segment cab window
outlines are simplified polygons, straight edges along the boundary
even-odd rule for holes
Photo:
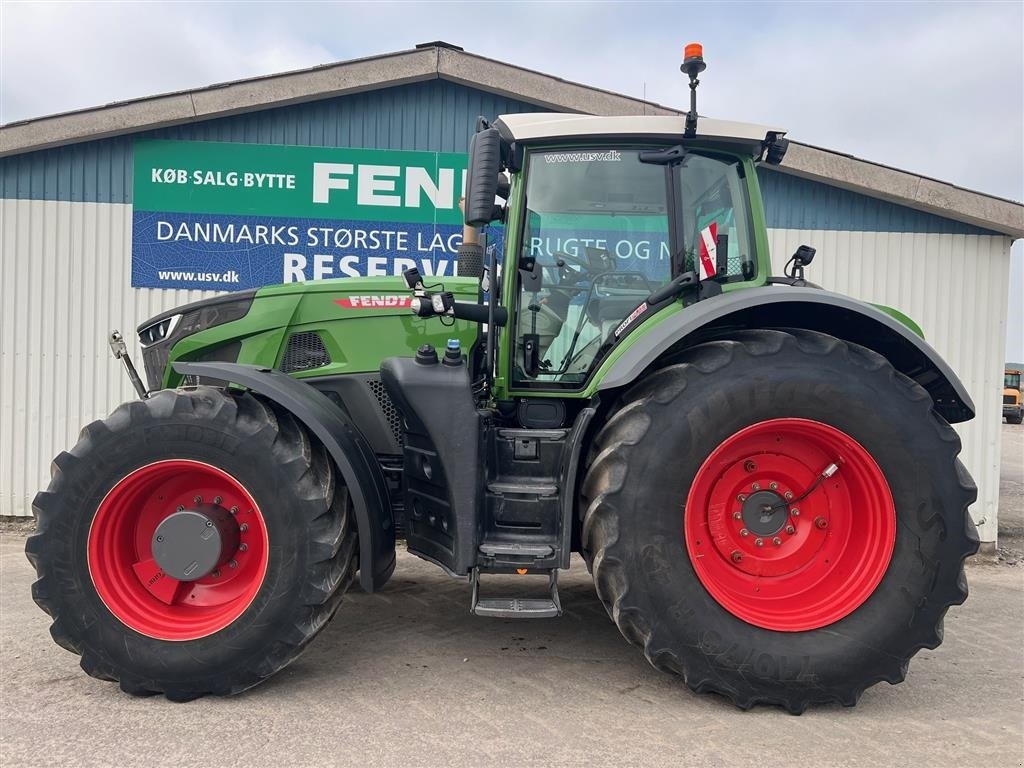
[[[665,166],[640,163],[637,149],[596,148],[535,152],[530,155],[526,193],[526,208],[520,264],[529,268],[520,270],[516,330],[516,357],[512,376],[519,382],[540,381],[571,384],[584,382],[603,340],[650,292],[672,278]]]

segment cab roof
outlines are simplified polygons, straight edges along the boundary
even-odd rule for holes
[[[508,141],[530,144],[561,140],[590,140],[602,138],[620,139],[629,138],[682,141],[685,133],[685,115],[661,116],[597,116],[557,113],[519,113],[500,116],[494,124]],[[784,135],[785,130],[768,126],[698,117],[695,140],[746,147],[753,154],[759,154],[763,146]]]

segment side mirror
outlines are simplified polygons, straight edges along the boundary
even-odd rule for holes
[[[494,203],[498,192],[501,157],[501,141],[498,129],[491,127],[477,132],[471,139],[465,191],[465,224],[472,227],[483,226],[498,218],[500,211]]]

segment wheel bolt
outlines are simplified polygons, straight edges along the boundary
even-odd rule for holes
[[[231,561],[230,559],[229,564],[228,564],[230,568],[237,568],[238,564],[236,560],[232,559]]]
[[[742,553],[738,550],[734,550],[731,554],[731,559],[735,562],[740,562],[742,559]]]
[[[786,533],[791,535],[795,533],[795,527],[792,525],[787,525],[785,529]]]
[[[828,525],[828,521],[823,517],[820,516],[815,519],[815,526],[819,529],[825,529]]]
[[[797,518],[800,514],[800,512],[798,508],[793,508],[791,511],[791,515]]]
[[[213,527],[213,522],[208,520],[205,525],[209,528],[209,527]]]
[[[159,534],[156,538],[157,543],[158,542],[162,542],[163,541],[163,537],[160,535]]]
[[[794,497],[793,496],[792,492],[788,491],[786,491],[784,495],[785,499],[790,500]]]
[[[248,544],[244,543],[239,544],[239,551],[240,551],[244,552],[248,550]]]
[[[199,505],[202,501],[202,500],[201,496],[196,495],[193,500],[195,504]]]
[[[778,488],[778,484],[776,482],[772,482],[768,485],[771,490],[775,490]]]
[[[779,546],[783,543],[780,537],[777,536],[772,539],[773,544],[777,546]]]
[[[233,506],[230,510],[230,514],[235,515],[237,515],[239,510],[237,506]]]
[[[185,508],[183,505],[179,505],[176,510],[178,513],[183,512]]]
[[[756,465],[753,461],[747,460],[744,465],[744,469],[748,472],[754,472],[756,469]]]
[[[737,501],[741,502],[741,503],[745,501],[748,497],[744,494],[738,494],[737,499]]]
[[[222,497],[220,496],[216,496],[213,501],[214,506],[215,505],[219,505],[222,501]]]
[[[737,520],[743,519],[742,518],[742,513],[739,511],[735,511],[733,514],[733,518]]]
[[[244,532],[248,530],[248,524],[246,523],[242,523],[239,527],[240,532]]]
[[[761,489],[759,488],[761,487],[759,483],[756,482],[752,484],[752,490],[756,491]]]
[[[742,528],[740,532],[741,537],[745,537],[749,536],[749,532],[747,528]]]
[[[220,576],[220,572],[219,570],[214,570],[211,574],[212,578],[216,578]]]
[[[759,547],[763,546],[763,542],[764,543],[762,538],[759,537],[755,539],[755,545]]]

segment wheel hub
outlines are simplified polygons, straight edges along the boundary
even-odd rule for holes
[[[155,530],[151,544],[153,557],[166,575],[182,581],[195,581],[206,576],[229,561],[237,549],[240,541],[240,527],[228,510],[216,505],[203,505],[197,508],[178,510],[166,517]]]
[[[784,529],[790,516],[788,506],[782,495],[776,492],[763,490],[751,494],[742,504],[741,515],[744,526],[752,535],[766,537],[774,536]]]
[[[195,640],[227,628],[247,609],[261,588],[269,562],[269,540],[266,524],[251,492],[226,470],[191,459],[167,459],[141,466],[118,481],[99,504],[89,533],[88,550],[89,571],[98,595],[113,615],[130,628],[146,636],[164,640]]]
[[[684,513],[684,544],[696,574],[711,596],[731,614],[756,626],[779,631],[802,631],[832,624],[860,606],[880,582],[889,563],[895,539],[895,508],[884,474],[867,450],[843,431],[821,422],[795,418],[782,418],[755,423],[726,438],[706,459],[692,482]],[[840,468],[824,475],[825,470],[834,465]]]

